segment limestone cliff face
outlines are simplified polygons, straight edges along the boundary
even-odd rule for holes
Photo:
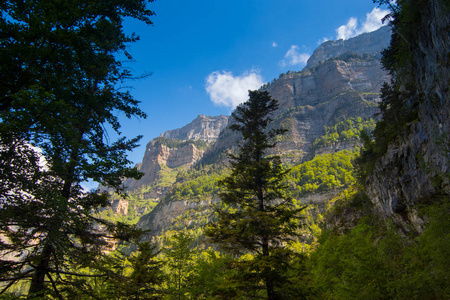
[[[204,150],[197,148],[194,143],[181,143],[178,145],[165,145],[164,139],[171,140],[194,141],[202,140],[208,142],[213,142],[218,139],[220,132],[228,125],[228,117],[223,115],[219,116],[211,116],[199,115],[196,119],[182,128],[166,131],[160,135],[163,140],[156,138],[148,143],[146,149],[142,162],[137,165],[139,171],[143,172],[144,176],[139,180],[126,180],[124,184],[127,190],[132,190],[137,189],[151,184],[158,179],[158,173],[164,166],[170,168],[176,168],[181,166],[185,166],[189,167],[199,161],[203,157]],[[167,191],[165,191],[157,198],[160,198]]]
[[[171,226],[175,224],[175,220],[180,216],[190,211],[198,217],[202,215],[210,215],[211,211],[210,209],[211,205],[219,202],[219,198],[215,197],[200,201],[179,200],[171,201],[162,201],[148,214],[142,217],[137,224],[138,228],[151,229],[151,232],[144,237],[144,240],[149,240],[154,236],[161,234],[161,232],[169,230]],[[189,227],[189,224],[185,225]]]
[[[181,166],[190,166],[199,161],[203,154],[204,150],[197,149],[195,145],[188,143],[179,147],[170,147],[165,145],[159,140],[155,139],[148,143],[146,149],[142,163],[139,166],[139,171],[143,172],[144,176],[139,180],[126,180],[124,184],[126,188],[130,190],[140,188],[144,186],[149,185],[155,181],[158,177],[158,172],[165,166],[171,168],[175,168]]]
[[[278,100],[280,104],[279,114],[290,108],[298,106],[314,106],[326,104],[331,100],[337,99],[336,96],[353,91],[362,94],[375,94],[379,93],[381,86],[388,78],[386,73],[381,66],[380,59],[372,58],[352,61],[332,60],[321,64],[312,70],[308,70],[301,72],[297,72],[283,75],[265,88],[270,93],[272,97]]]
[[[422,2],[418,10],[420,14],[420,22],[410,45],[413,57],[409,73],[414,81],[414,87],[411,89],[411,78],[398,78],[402,89],[410,93],[409,101],[418,103],[418,119],[410,123],[396,140],[390,144],[386,153],[376,163],[374,171],[367,181],[367,191],[372,201],[382,214],[392,217],[400,222],[411,222],[420,232],[420,225],[414,212],[414,206],[422,200],[429,202],[440,195],[450,193],[449,179],[450,167],[449,159],[450,155],[450,100],[449,93],[450,39],[449,35],[450,19],[448,1],[432,0]]]
[[[380,90],[384,82],[389,81],[389,76],[382,68],[380,60],[373,56],[371,57],[346,61],[337,59],[321,63],[312,69],[280,75],[281,77],[266,85],[262,89],[268,91],[273,98],[278,100],[280,106],[274,117],[274,126],[289,129],[289,138],[279,143],[277,148],[278,152],[295,151],[309,152],[311,144],[325,132],[325,126],[330,126],[346,118],[355,117],[373,117],[378,110],[377,106],[380,100]],[[205,154],[205,162],[210,162],[221,153],[237,143],[239,136],[225,128],[218,140]]]
[[[181,128],[167,131],[161,134],[162,137],[171,139],[186,140],[203,140],[209,142],[214,142],[218,137],[222,129],[223,129],[227,126],[229,117],[221,115],[222,116],[210,116],[200,115],[187,125]]]
[[[183,199],[177,200],[162,200],[154,209],[154,210],[142,217],[137,224],[138,228],[151,229],[151,232],[144,237],[144,240],[151,240],[153,236],[159,236],[162,232],[170,230],[172,226],[176,225],[176,219],[184,214],[190,214],[190,219],[204,217],[211,219],[215,213],[211,210],[211,205],[216,204],[220,202],[220,198],[216,196],[200,201],[192,201]],[[341,190],[328,191],[330,192],[312,194],[304,197],[298,200],[305,204],[312,203],[324,203],[336,196]],[[191,224],[183,224],[187,227]]]
[[[111,206],[114,213],[117,214],[125,216],[128,214],[128,209],[129,203],[127,200],[123,199],[120,199],[112,201]]]
[[[380,51],[388,47],[390,42],[390,29],[388,26],[384,26],[376,31],[362,34],[353,38],[346,40],[342,40],[328,41],[320,45],[313,53],[307,62],[307,68],[312,68],[318,65],[319,63],[331,58],[337,57],[347,52],[352,52],[360,54],[369,53],[376,53],[379,59],[381,56]]]
[[[310,151],[311,144],[319,137],[324,134],[325,126],[331,126],[345,118],[356,117],[373,117],[377,110],[377,104],[380,100],[379,93],[382,84],[390,79],[382,68],[379,59],[373,58],[352,61],[332,60],[319,65],[313,69],[296,73],[286,74],[266,87],[272,97],[278,100],[280,105],[278,117],[274,125],[289,129],[289,139],[279,144],[282,151],[293,150],[300,150],[306,153]]]

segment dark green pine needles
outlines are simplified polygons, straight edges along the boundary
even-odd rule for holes
[[[282,167],[280,157],[276,155],[268,155],[268,151],[276,145],[274,138],[278,135],[283,134],[286,130],[268,128],[272,120],[270,116],[278,109],[278,102],[270,97],[267,91],[249,91],[250,99],[236,108],[232,116],[235,121],[230,128],[241,133],[243,138],[236,155],[229,155],[231,168],[231,174],[219,182],[226,190],[219,195],[227,208],[217,209],[218,221],[207,228],[207,234],[213,242],[219,244],[224,249],[236,255],[251,254],[253,258],[246,260],[240,260],[236,265],[240,278],[235,282],[240,282],[245,289],[252,293],[263,290],[267,299],[281,299],[281,286],[286,280],[283,275],[291,253],[286,247],[286,243],[294,237],[299,223],[296,216],[301,209],[295,209],[292,201],[285,193],[287,187],[282,181],[288,171]]]

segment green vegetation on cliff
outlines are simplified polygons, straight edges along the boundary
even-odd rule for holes
[[[287,176],[287,180],[291,183],[291,187],[293,190],[293,195],[298,198],[307,194],[312,193],[329,191],[335,189],[348,187],[355,183],[355,174],[352,160],[358,155],[358,151],[352,151],[345,150],[330,154],[325,154],[317,156],[313,159],[291,168],[290,172]]]
[[[338,123],[331,127],[325,127],[325,135],[317,139],[314,143],[314,147],[321,147],[330,146],[334,145],[338,143],[354,141],[361,141],[361,132],[365,132],[366,134],[370,134],[374,130],[375,126],[375,121],[371,118],[367,120],[363,120],[363,119],[359,117],[357,118],[350,118],[344,121]]]

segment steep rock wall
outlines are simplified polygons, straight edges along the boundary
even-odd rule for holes
[[[144,237],[144,240],[151,240],[152,236],[157,236],[163,231],[167,231],[173,225],[174,225],[177,218],[190,210],[201,210],[208,215],[212,213],[211,208],[210,210],[211,205],[219,202],[219,198],[215,197],[200,201],[181,200],[163,201],[158,204],[155,209],[141,218],[137,224],[138,228],[147,229],[151,229],[151,232]]]
[[[167,131],[161,134],[162,137],[166,138],[184,140],[203,140],[209,142],[214,142],[218,137],[222,129],[226,127],[228,123],[228,116],[210,116],[200,115],[190,123],[185,126],[181,128]]]
[[[267,90],[273,98],[278,100],[280,107],[273,117],[275,121],[272,126],[285,128],[289,130],[289,138],[279,143],[276,151],[301,151],[305,153],[310,151],[312,143],[323,134],[326,126],[330,126],[346,118],[355,117],[373,117],[378,111],[377,106],[380,100],[380,90],[384,82],[389,81],[389,76],[382,68],[380,60],[375,58],[345,62],[341,60],[330,60],[312,69],[282,75],[271,83],[263,87],[263,90]],[[206,152],[203,161],[208,163],[233,145],[237,144],[239,136],[228,129],[224,129],[216,143]]]
[[[137,165],[139,171],[143,172],[144,176],[139,180],[128,179],[123,183],[128,190],[138,189],[151,184],[158,179],[158,172],[165,166],[169,168],[174,168],[182,166],[191,166],[200,160],[203,156],[204,150],[198,149],[193,143],[187,143],[181,146],[171,147],[165,145],[159,139],[154,139],[148,143],[146,149],[142,162]],[[202,140],[208,142],[213,142],[217,140],[221,131],[227,126],[229,117],[225,116],[210,116],[200,115],[184,127],[164,132],[160,136],[166,139],[183,140]]]
[[[315,50],[307,62],[307,68],[312,68],[316,66],[320,63],[330,58],[337,57],[347,52],[352,52],[360,54],[369,53],[375,53],[379,54],[380,50],[389,46],[390,38],[390,29],[387,25],[371,33],[365,33],[349,39],[347,40],[337,40],[324,42]]]
[[[136,189],[153,183],[158,177],[158,173],[164,165],[170,168],[174,168],[185,165],[189,166],[199,161],[202,156],[204,151],[196,148],[195,145],[189,143],[181,147],[170,148],[157,140],[153,140],[147,144],[146,151],[142,162],[139,166],[139,171],[143,172],[144,176],[138,180],[133,180],[129,179],[124,182],[125,187],[128,189]]]
[[[388,147],[388,151],[376,163],[373,173],[367,180],[367,192],[372,201],[382,214],[391,217],[401,223],[409,222],[416,226],[416,230],[420,232],[420,221],[416,216],[414,206],[422,201],[430,201],[442,194],[449,194],[450,190],[449,184],[450,114],[449,85],[450,48],[449,39],[449,18],[450,14],[448,1],[430,0],[421,2],[420,13],[420,22],[411,43],[413,61],[410,73],[414,79],[414,90],[410,90],[412,99],[420,99],[417,120],[408,124],[402,134]],[[408,90],[411,82],[398,78],[404,90]]]

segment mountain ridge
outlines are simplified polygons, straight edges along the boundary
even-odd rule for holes
[[[319,150],[315,145],[315,141],[327,132],[327,128],[345,120],[361,118],[365,120],[371,118],[378,110],[378,104],[380,100],[380,90],[383,83],[389,80],[389,75],[382,69],[379,52],[383,50],[380,45],[376,52],[368,53],[357,50],[339,53],[339,57],[325,59],[313,67],[297,72],[290,72],[261,87],[262,90],[267,90],[273,98],[279,100],[280,108],[273,117],[274,121],[272,126],[284,128],[289,130],[288,135],[280,139],[273,153],[281,155],[283,162],[291,164],[297,164],[314,157],[316,152],[321,153],[331,153],[342,150],[355,148],[356,142],[337,142]],[[191,196],[177,196],[172,193],[169,200],[163,195],[160,201],[152,212],[143,216],[137,224],[140,228],[152,230],[152,234],[145,239],[150,239],[154,236],[170,229],[182,215],[188,214],[193,218],[209,218],[211,213],[211,205],[217,202],[217,196],[213,194],[208,194],[198,199],[190,199]],[[195,163],[191,164],[201,170],[201,166],[222,164],[226,163],[226,151],[231,152],[241,138],[227,127],[223,127],[217,137],[215,142],[208,144],[201,158]],[[332,191],[324,194],[308,195],[298,200],[311,202],[323,203],[329,198],[336,196],[337,191]],[[194,136],[192,128],[187,130],[186,126],[180,129],[169,131],[160,136],[165,138],[176,137],[186,138]],[[390,37],[390,31],[382,30],[375,35],[385,34],[384,39],[388,41]],[[183,183],[177,179],[172,183],[174,187]],[[371,42],[370,34],[366,34],[363,40]],[[189,124],[194,124],[200,116]],[[171,193],[169,188],[165,193]],[[211,117],[201,116],[206,119]],[[234,120],[228,120],[230,124]]]
[[[375,31],[361,34],[352,38],[345,40],[342,39],[338,40],[330,40],[323,43],[317,48],[314,51],[307,62],[306,69],[309,69],[314,67],[328,59],[333,57],[337,57],[347,52],[353,52],[357,54],[372,53],[376,53],[378,59],[382,58],[381,57],[380,49],[386,49],[389,45],[390,39],[386,39],[386,36],[390,36],[390,26],[384,26]]]

